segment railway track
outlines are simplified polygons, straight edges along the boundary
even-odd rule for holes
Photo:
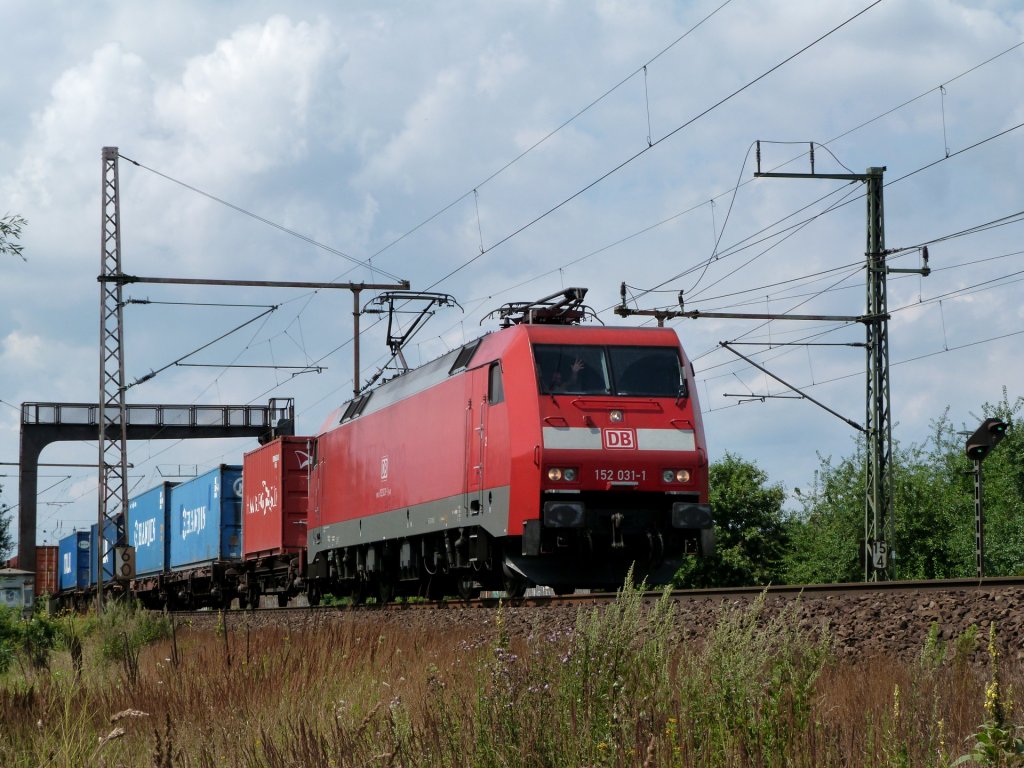
[[[669,593],[672,599],[681,602],[697,600],[749,600],[762,595],[785,598],[901,594],[919,595],[966,591],[991,591],[1024,589],[1024,576],[958,579],[795,585],[779,585],[673,590]],[[495,609],[500,605],[518,608],[540,608],[558,606],[585,606],[606,604],[616,599],[615,592],[582,592],[568,595],[536,594],[513,599],[499,594],[468,600],[453,598],[437,601],[416,600],[391,602],[383,605],[371,602],[359,605],[350,604],[310,606],[297,605],[226,610],[227,615],[272,614],[284,617],[290,615],[335,615],[343,613],[392,613],[478,609]],[[196,619],[221,613],[211,609],[172,612],[175,617]],[[653,590],[645,593],[646,599],[653,600],[660,598],[662,590]]]
[[[672,639],[680,644],[698,642],[715,628],[725,610],[741,610],[763,597],[762,618],[783,615],[806,633],[828,632],[836,657],[859,660],[879,656],[916,659],[929,638],[961,647],[963,637],[975,643],[975,662],[980,666],[986,662],[985,644],[990,625],[994,625],[1006,661],[1024,664],[1024,577],[876,583],[826,584],[672,591],[677,620]],[[581,609],[599,608],[616,598],[612,592],[563,596],[539,595],[512,600],[486,596],[476,600],[447,600],[438,603],[414,602],[381,605],[267,608],[254,610],[176,612],[171,619],[179,630],[203,632],[223,628],[230,636],[262,631],[320,631],[331,625],[346,626],[361,636],[399,635],[414,639],[428,633],[450,636],[454,643],[482,644],[496,640],[500,605],[501,633],[530,642],[572,633]],[[643,597],[652,604],[662,593],[651,591]]]

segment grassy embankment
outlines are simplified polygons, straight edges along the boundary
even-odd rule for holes
[[[0,767],[85,766],[234,766],[280,768],[287,766],[567,766],[950,766],[968,752],[984,765],[1022,765],[1011,699],[1020,690],[1021,672],[1001,669],[994,654],[985,668],[970,664],[985,630],[943,645],[933,636],[912,664],[883,658],[839,663],[831,656],[828,638],[800,634],[790,616],[766,619],[760,603],[743,610],[723,609],[716,629],[700,647],[673,642],[673,629],[682,621],[667,598],[648,606],[637,591],[626,588],[615,605],[603,611],[581,610],[574,632],[547,637],[508,638],[499,615],[495,640],[471,644],[455,636],[367,631],[367,624],[326,623],[314,630],[192,630],[143,613],[110,610],[102,620],[61,618],[51,628],[58,647],[51,655],[27,652],[47,645],[45,629],[6,643],[9,670],[0,680]]]

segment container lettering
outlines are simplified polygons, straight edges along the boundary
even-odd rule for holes
[[[136,521],[134,525],[134,541],[136,547],[143,547],[152,545],[156,540],[156,519],[152,518],[144,521]]]
[[[263,488],[262,491],[250,497],[246,505],[246,512],[250,515],[256,514],[261,512],[264,516],[271,510],[277,508],[278,492],[278,488],[272,488],[264,481],[262,481]]]
[[[182,510],[182,539],[186,539],[189,535],[199,533],[205,530],[206,526],[206,504],[193,509],[186,508]]]

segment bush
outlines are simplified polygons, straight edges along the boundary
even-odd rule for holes
[[[99,655],[104,662],[120,665],[129,683],[134,685],[138,677],[138,657],[142,648],[155,642],[170,637],[171,633],[170,621],[166,615],[140,609],[136,603],[111,602],[107,604],[103,613],[95,619],[95,629],[99,637]]]
[[[3,608],[0,611],[0,674],[6,673],[15,661],[19,660],[33,670],[48,669],[50,654],[56,646],[60,634],[56,621],[45,615],[38,609],[26,619],[17,609]]]

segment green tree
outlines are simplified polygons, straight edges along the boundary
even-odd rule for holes
[[[0,218],[0,255],[7,254],[20,257],[24,261],[26,260],[22,252],[23,247],[18,241],[21,235],[22,229],[28,222],[18,214],[6,214]]]
[[[688,560],[676,575],[675,584],[684,587],[764,585],[781,580],[783,555],[788,547],[782,505],[786,494],[780,484],[770,484],[767,474],[756,465],[728,452],[721,461],[713,463],[710,468],[710,501],[715,524],[716,550],[712,557]]]
[[[955,428],[945,411],[932,425],[932,432],[924,443],[904,448],[895,444],[892,456],[892,510],[895,520],[895,539],[891,544],[898,579],[964,578],[976,573],[973,465],[964,454],[964,434],[974,427]],[[834,463],[831,457],[822,458],[810,492],[796,494],[803,508],[789,523],[790,549],[785,558],[785,577],[793,583],[856,581],[864,578],[860,550],[864,535],[864,446],[861,442],[853,455]],[[1024,436],[1011,429],[1006,438],[983,464],[986,550],[986,575],[1011,575],[1024,573]],[[996,417],[1012,423],[1024,408],[1024,397],[1011,404],[1005,392],[1001,404],[984,404],[978,423],[985,417]]]
[[[10,507],[2,502],[3,485],[0,485],[0,559],[5,559],[7,554],[12,548],[14,544],[10,529],[12,518]]]
[[[810,492],[794,491],[803,510],[789,520],[788,529],[789,548],[784,558],[785,580],[791,583],[831,583],[858,580],[862,572],[859,556],[859,543],[863,538],[864,478],[863,442],[854,454],[834,465],[832,458],[819,456],[820,468],[816,470]]]

